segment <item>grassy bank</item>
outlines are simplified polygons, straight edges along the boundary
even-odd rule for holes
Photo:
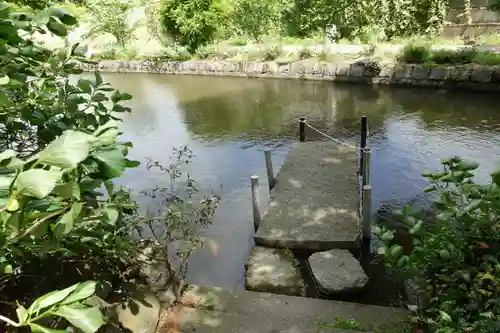
[[[290,44],[280,43],[236,45],[227,40],[222,43],[209,45],[201,48],[192,53],[181,47],[167,47],[152,53],[141,53],[139,49],[130,47],[93,55],[93,60],[144,60],[165,61],[206,60],[253,61],[267,61],[290,62],[309,59],[328,62],[346,62],[364,59],[370,59],[377,61],[432,65],[446,65],[453,66],[458,65],[475,64],[485,66],[491,66],[500,65],[500,53],[472,46],[442,47],[426,44],[410,43],[406,45],[394,44],[363,45],[349,44],[334,44],[326,47],[321,44],[314,44],[309,40],[305,40],[300,43]]]

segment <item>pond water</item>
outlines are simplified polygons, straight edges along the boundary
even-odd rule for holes
[[[274,170],[279,170],[293,142],[297,140],[298,118],[305,115],[309,122],[326,133],[354,144],[359,142],[359,120],[361,115],[368,115],[371,135],[369,143],[373,150],[371,180],[374,189],[373,198],[375,208],[388,204],[396,206],[415,199],[423,201],[422,190],[427,182],[420,175],[422,171],[439,169],[439,158],[455,155],[469,158],[481,163],[478,179],[484,182],[493,168],[500,163],[500,96],[414,89],[376,88],[365,86],[286,80],[177,76],[146,74],[106,74],[105,79],[121,90],[133,94],[134,98],[129,104],[135,111],[124,116],[123,138],[134,142],[134,148],[129,152],[133,159],[144,161],[147,157],[168,164],[174,146],[186,144],[197,154],[189,169],[201,193],[215,192],[223,199],[212,224],[204,230],[204,235],[216,244],[196,252],[189,261],[188,282],[230,288],[244,288],[244,263],[252,246],[253,228],[250,194],[250,176],[258,175],[261,181],[261,199],[264,204],[269,199],[263,151],[267,148],[273,149]],[[137,191],[168,184],[168,179],[160,173],[147,171],[144,162],[141,167],[130,170],[120,179],[121,183]],[[308,131],[308,139],[322,139],[317,135]],[[147,205],[147,199],[138,195],[138,202]]]

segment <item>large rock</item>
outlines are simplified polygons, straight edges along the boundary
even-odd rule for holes
[[[93,296],[85,301],[86,304],[99,307],[105,315],[107,319],[107,324],[104,330],[107,333],[155,333],[159,319],[161,307],[160,303],[156,296],[145,286],[139,284],[135,287],[125,286],[126,292],[126,297],[115,303],[109,303],[97,296]]]
[[[248,290],[296,296],[305,296],[306,292],[305,284],[301,274],[300,269],[291,252],[283,250],[255,246],[252,251],[249,259],[247,263],[246,280],[246,286]]]
[[[312,273],[321,291],[328,294],[341,293],[348,293],[362,290],[368,282],[368,278],[360,264],[349,251],[336,249],[328,251],[315,253],[310,256],[308,260]]]
[[[158,324],[161,306],[159,301],[153,293],[149,292],[142,293],[137,293],[134,297],[119,305],[116,309],[117,317],[121,327],[125,328],[125,332],[142,333],[154,333]]]
[[[176,278],[174,272],[170,272],[169,267],[166,263],[167,257],[166,259],[161,248],[162,245],[153,243],[146,246],[140,247],[137,257],[137,261],[139,265],[139,273],[145,280],[151,291],[153,291],[160,301],[162,306],[168,308],[175,302],[178,296],[177,294],[182,289],[183,281]]]

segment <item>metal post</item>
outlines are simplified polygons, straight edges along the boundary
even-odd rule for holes
[[[271,152],[270,150],[265,150],[265,160],[267,173],[269,188],[271,191],[274,186],[275,182],[274,175],[273,167],[272,163]]]
[[[299,132],[300,142],[305,142],[306,139],[305,134],[305,118],[303,117],[301,117],[299,123]]]
[[[362,170],[362,175],[363,183],[362,181],[363,186],[371,184],[370,183],[370,178],[371,158],[371,148],[366,147],[362,152],[362,163],[363,161]]]
[[[363,239],[370,240],[371,238],[371,232],[372,212],[372,205],[371,201],[372,199],[372,189],[371,185],[365,185],[363,188],[362,214],[362,227]]]
[[[364,149],[367,145],[368,131],[368,120],[367,116],[362,116],[361,119],[361,130],[360,151],[360,175],[363,175],[363,157],[364,159],[363,154]]]
[[[252,176],[251,179],[252,204],[253,208],[253,212],[254,228],[256,232],[261,222],[260,198],[259,193],[260,190],[259,185],[259,181],[258,176]]]

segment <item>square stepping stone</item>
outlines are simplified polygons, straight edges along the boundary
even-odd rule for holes
[[[313,253],[309,258],[308,262],[314,278],[321,292],[328,294],[342,294],[360,291],[365,287],[369,279],[365,273],[358,260],[347,250],[334,249],[329,251]]]
[[[252,250],[248,261],[246,265],[246,271],[245,282],[247,290],[253,291],[264,292],[294,296],[306,296],[306,290],[305,283],[302,276],[297,262],[290,251],[256,246]]]

